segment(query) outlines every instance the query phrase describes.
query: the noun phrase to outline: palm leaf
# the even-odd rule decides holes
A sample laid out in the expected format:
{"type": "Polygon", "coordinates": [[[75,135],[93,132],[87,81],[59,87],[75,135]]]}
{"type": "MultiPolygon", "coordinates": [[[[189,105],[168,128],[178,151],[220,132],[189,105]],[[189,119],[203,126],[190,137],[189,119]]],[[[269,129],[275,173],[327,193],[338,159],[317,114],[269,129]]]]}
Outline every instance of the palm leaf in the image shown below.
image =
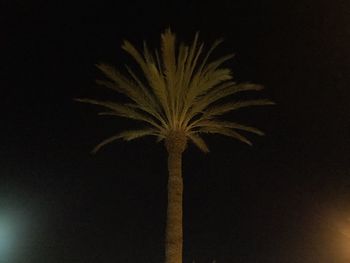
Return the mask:
{"type": "Polygon", "coordinates": [[[193,78],[191,83],[186,97],[186,101],[188,101],[188,104],[192,104],[193,101],[196,97],[206,93],[211,89],[215,88],[217,85],[225,81],[232,79],[231,70],[226,68],[218,69],[219,65],[234,55],[228,55],[223,58],[216,61],[208,65],[204,70],[204,72],[197,72],[193,78]]]}
{"type": "MultiPolygon", "coordinates": [[[[138,97],[134,99],[133,99],[137,104],[138,108],[146,112],[154,117],[158,120],[164,125],[165,125],[165,123],[164,116],[162,116],[162,112],[157,102],[144,86],[142,86],[143,92],[145,94],[139,94],[138,97]],[[139,97],[143,97],[142,101],[138,98],[139,97]]],[[[114,90],[119,91],[121,91],[120,90],[116,84],[110,81],[102,80],[96,80],[97,85],[102,85],[114,90]]],[[[133,73],[128,67],[128,69],[129,73],[136,79],[134,80],[140,81],[133,73]]],[[[137,84],[141,87],[142,83],[141,82],[137,84]]]]}
{"type": "MultiPolygon", "coordinates": [[[[197,85],[199,81],[202,76],[202,73],[203,69],[206,65],[207,61],[209,57],[213,51],[223,40],[221,39],[218,40],[217,39],[206,54],[204,58],[200,64],[198,66],[197,73],[195,74],[191,84],[191,86],[193,87],[189,87],[189,91],[190,90],[194,88],[193,86],[195,86],[197,85]]],[[[203,47],[202,45],[201,48],[203,47]]],[[[198,56],[196,57],[198,58],[198,56]]],[[[194,67],[193,68],[194,70],[194,67]]]]}
{"type": "Polygon", "coordinates": [[[263,86],[261,85],[249,83],[245,83],[235,84],[237,83],[231,81],[227,81],[218,86],[214,88],[209,92],[204,94],[197,100],[198,104],[204,104],[204,107],[206,107],[214,102],[215,102],[220,99],[233,95],[239,92],[248,91],[258,91],[263,89],[263,86]]]}
{"type": "Polygon", "coordinates": [[[214,71],[209,75],[205,78],[202,78],[196,87],[195,87],[189,91],[188,97],[191,101],[197,97],[198,96],[205,94],[211,90],[216,88],[217,85],[221,84],[226,81],[231,80],[232,78],[231,70],[225,68],[223,69],[218,69],[214,71]]]}
{"type": "Polygon", "coordinates": [[[212,118],[212,117],[221,115],[231,111],[239,109],[245,107],[257,106],[274,105],[275,103],[270,100],[266,99],[260,99],[256,100],[253,100],[239,101],[222,104],[214,106],[211,107],[204,111],[203,116],[203,118],[212,118]]]}
{"type": "Polygon", "coordinates": [[[137,49],[128,41],[124,40],[122,47],[130,56],[134,58],[135,62],[136,61],[143,71],[146,76],[148,74],[148,70],[147,65],[144,59],[137,49]]]}
{"type": "Polygon", "coordinates": [[[153,108],[157,105],[153,102],[154,100],[146,88],[142,85],[141,85],[129,69],[129,73],[135,78],[137,82],[135,84],[133,81],[122,74],[112,66],[103,63],[95,65],[112,81],[99,80],[95,81],[100,85],[103,85],[109,88],[117,91],[125,95],[133,101],[141,105],[145,106],[145,108],[153,108]]]}
{"type": "MultiPolygon", "coordinates": [[[[100,115],[112,115],[116,116],[123,117],[140,121],[143,121],[150,124],[156,128],[158,129],[162,129],[162,128],[159,124],[158,125],[154,119],[138,111],[132,106],[133,104],[125,105],[120,104],[118,103],[107,101],[99,101],[91,99],[87,99],[85,98],[83,99],[75,99],[76,101],[95,105],[101,106],[112,111],[107,114],[107,113],[104,112],[100,115]]],[[[139,105],[134,105],[136,107],[139,105]]]]}
{"type": "Polygon", "coordinates": [[[214,127],[203,127],[198,130],[198,132],[205,133],[219,134],[230,137],[234,138],[251,146],[252,144],[246,137],[242,135],[237,132],[227,128],[222,127],[218,128],[214,127]]]}
{"type": "Polygon", "coordinates": [[[233,54],[228,54],[224,56],[218,59],[217,59],[210,63],[205,66],[203,70],[202,75],[204,77],[217,69],[225,62],[231,59],[236,55],[233,54]]]}
{"type": "Polygon", "coordinates": [[[260,130],[256,128],[249,126],[248,126],[233,122],[222,121],[210,120],[201,120],[196,123],[194,122],[193,124],[189,125],[189,129],[199,128],[227,128],[245,131],[253,133],[262,136],[265,134],[260,130]]]}
{"type": "Polygon", "coordinates": [[[191,70],[193,66],[193,62],[195,59],[195,58],[199,56],[197,49],[199,33],[198,31],[195,35],[194,39],[190,48],[189,47],[188,55],[186,61],[186,62],[184,65],[184,73],[181,91],[180,93],[180,97],[183,97],[187,90],[193,74],[193,70],[191,70]],[[197,56],[196,54],[197,52],[197,56]]]}
{"type": "Polygon", "coordinates": [[[141,68],[152,90],[159,102],[162,106],[168,119],[170,118],[169,114],[169,110],[167,98],[168,98],[168,93],[166,89],[165,82],[163,75],[161,71],[161,68],[157,68],[154,62],[149,59],[146,61],[133,45],[129,41],[124,41],[122,48],[132,56],[141,68]]]}
{"type": "Polygon", "coordinates": [[[145,96],[149,101],[153,107],[159,109],[159,105],[152,94],[151,94],[149,90],[146,86],[136,75],[127,65],[126,68],[128,72],[132,78],[136,83],[142,90],[143,91],[145,96]]]}
{"type": "Polygon", "coordinates": [[[158,69],[157,68],[155,64],[151,64],[147,66],[149,67],[149,73],[147,78],[149,79],[149,83],[153,91],[161,105],[168,120],[172,119],[171,118],[170,114],[169,99],[170,99],[168,89],[167,91],[165,80],[158,69]]]}
{"type": "Polygon", "coordinates": [[[158,134],[156,130],[152,129],[144,129],[140,130],[133,130],[125,131],[113,136],[108,138],[104,140],[95,147],[92,151],[92,153],[96,153],[98,151],[104,146],[116,140],[121,139],[128,141],[138,138],[151,135],[154,136],[158,136],[158,134]]]}
{"type": "Polygon", "coordinates": [[[184,120],[185,125],[196,115],[201,112],[205,109],[211,104],[219,100],[243,91],[260,90],[264,87],[256,84],[249,83],[245,83],[237,84],[231,81],[227,81],[214,88],[209,92],[197,97],[192,105],[187,114],[185,122],[184,120]]]}
{"type": "Polygon", "coordinates": [[[193,133],[192,133],[188,135],[189,139],[199,148],[202,152],[207,153],[209,152],[209,150],[206,144],[202,138],[193,133]]]}
{"type": "MultiPolygon", "coordinates": [[[[183,96],[184,104],[181,114],[180,119],[180,123],[184,123],[186,116],[197,97],[202,96],[200,95],[205,94],[216,87],[219,84],[225,81],[232,79],[231,71],[228,69],[215,69],[209,72],[211,73],[204,74],[200,71],[196,72],[193,77],[187,91],[183,96]]],[[[230,57],[228,55],[227,59],[230,57]]],[[[217,62],[218,64],[221,62],[217,62]]],[[[224,61],[224,59],[221,60],[224,61]]]]}
{"type": "Polygon", "coordinates": [[[188,50],[189,48],[184,43],[180,43],[179,51],[177,61],[175,85],[175,96],[176,100],[175,107],[175,111],[178,113],[183,104],[181,99],[183,91],[185,88],[184,83],[185,67],[189,52],[188,50]]]}
{"type": "Polygon", "coordinates": [[[161,38],[162,46],[161,44],[162,56],[163,60],[164,74],[166,77],[169,90],[170,94],[174,94],[173,93],[172,87],[175,82],[176,65],[175,48],[175,38],[176,40],[175,34],[173,34],[169,28],[162,34],[161,33],[161,38]]]}
{"type": "Polygon", "coordinates": [[[157,65],[158,71],[159,71],[162,76],[163,74],[163,72],[161,60],[159,53],[157,49],[155,49],[155,54],[157,65]]]}
{"type": "Polygon", "coordinates": [[[207,63],[208,60],[211,54],[216,48],[219,45],[223,42],[223,39],[219,39],[215,41],[207,52],[204,58],[199,66],[198,71],[198,72],[202,72],[203,69],[207,63]]]}

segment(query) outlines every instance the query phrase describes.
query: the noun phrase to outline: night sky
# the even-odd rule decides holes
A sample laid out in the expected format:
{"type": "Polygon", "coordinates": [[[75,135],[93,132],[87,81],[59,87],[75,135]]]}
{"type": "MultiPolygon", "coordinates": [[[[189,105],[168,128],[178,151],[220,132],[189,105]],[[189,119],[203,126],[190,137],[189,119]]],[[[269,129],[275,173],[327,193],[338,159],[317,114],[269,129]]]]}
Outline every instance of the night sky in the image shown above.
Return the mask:
{"type": "Polygon", "coordinates": [[[208,263],[215,259],[219,263],[291,262],[346,263],[344,244],[349,241],[339,233],[339,224],[344,229],[345,219],[350,213],[350,167],[348,163],[350,148],[350,2],[338,0],[280,1],[275,0],[259,1],[164,1],[160,3],[149,1],[93,1],[59,1],[1,0],[1,54],[0,73],[1,79],[0,218],[10,218],[16,230],[14,244],[8,249],[12,255],[2,258],[1,263],[124,262],[162,262],[166,204],[166,184],[167,180],[166,151],[163,145],[150,138],[126,142],[121,141],[108,146],[95,155],[89,154],[93,147],[106,137],[138,124],[129,120],[97,117],[97,108],[73,102],[74,97],[109,98],[124,101],[120,95],[95,85],[95,79],[101,76],[94,65],[99,62],[109,62],[120,68],[133,62],[120,48],[123,39],[127,39],[140,48],[144,39],[152,47],[158,47],[160,33],[170,26],[180,39],[190,42],[196,31],[200,30],[200,39],[209,44],[222,36],[225,40],[215,53],[216,57],[233,51],[237,56],[225,65],[232,68],[237,81],[250,81],[267,87],[261,93],[251,93],[251,97],[269,98],[276,102],[275,106],[251,108],[230,114],[226,118],[258,127],[267,133],[265,137],[251,136],[254,146],[250,147],[226,137],[205,136],[211,152],[205,155],[191,144],[186,151],[183,159],[184,193],[184,262],[208,263]]]}

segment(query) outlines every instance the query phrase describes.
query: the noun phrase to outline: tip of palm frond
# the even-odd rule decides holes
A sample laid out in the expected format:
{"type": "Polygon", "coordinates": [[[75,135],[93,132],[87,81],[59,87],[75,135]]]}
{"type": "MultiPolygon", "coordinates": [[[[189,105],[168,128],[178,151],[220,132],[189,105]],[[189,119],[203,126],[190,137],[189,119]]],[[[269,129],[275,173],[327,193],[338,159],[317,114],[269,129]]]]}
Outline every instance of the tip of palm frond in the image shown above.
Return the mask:
{"type": "Polygon", "coordinates": [[[163,141],[164,139],[165,141],[165,138],[160,136],[157,136],[156,139],[156,143],[159,143],[163,141]]]}
{"type": "Polygon", "coordinates": [[[240,86],[241,86],[243,90],[250,90],[259,91],[264,89],[264,86],[260,84],[257,84],[249,82],[244,82],[246,83],[241,83],[237,85],[240,86]]]}
{"type": "Polygon", "coordinates": [[[134,49],[134,47],[128,40],[124,39],[122,42],[121,48],[126,51],[129,51],[134,49]]]}
{"type": "Polygon", "coordinates": [[[90,154],[94,155],[98,153],[100,150],[105,144],[101,144],[101,143],[97,145],[90,151],[90,154]]]}
{"type": "Polygon", "coordinates": [[[224,37],[223,37],[216,39],[213,44],[214,46],[215,44],[215,47],[219,45],[223,42],[224,42],[224,37]]]}
{"type": "Polygon", "coordinates": [[[172,30],[170,26],[166,28],[161,35],[162,38],[167,37],[171,37],[175,35],[175,34],[172,30]]]}
{"type": "Polygon", "coordinates": [[[105,86],[109,87],[109,83],[108,82],[104,80],[96,79],[95,81],[96,85],[101,86],[105,86]]]}
{"type": "Polygon", "coordinates": [[[269,105],[273,105],[277,104],[273,101],[269,99],[260,99],[251,101],[252,102],[251,106],[261,106],[269,105]]]}
{"type": "Polygon", "coordinates": [[[255,133],[260,136],[265,136],[266,134],[264,132],[260,131],[255,133]]]}
{"type": "Polygon", "coordinates": [[[96,146],[94,149],[90,151],[90,154],[95,155],[99,150],[100,149],[96,149],[96,146]]]}
{"type": "Polygon", "coordinates": [[[266,134],[262,131],[258,129],[254,128],[248,129],[250,130],[246,129],[245,131],[253,133],[260,136],[265,136],[266,134]]]}
{"type": "Polygon", "coordinates": [[[122,42],[122,47],[126,45],[130,44],[130,43],[127,39],[123,39],[122,42]]]}
{"type": "Polygon", "coordinates": [[[115,114],[115,112],[98,112],[97,115],[100,116],[109,116],[115,114]]]}
{"type": "Polygon", "coordinates": [[[94,67],[96,67],[102,71],[104,70],[102,69],[110,68],[111,66],[106,63],[100,62],[98,63],[93,64],[96,66],[94,67]]]}
{"type": "Polygon", "coordinates": [[[200,30],[197,30],[195,34],[195,38],[197,38],[198,39],[200,34],[200,30]]]}
{"type": "Polygon", "coordinates": [[[210,151],[207,147],[203,148],[202,148],[197,145],[196,144],[197,147],[200,151],[201,152],[205,154],[209,154],[210,152],[210,151]]]}
{"type": "Polygon", "coordinates": [[[265,133],[259,129],[252,127],[242,125],[242,128],[240,128],[241,130],[253,133],[260,136],[265,136],[265,133]]]}
{"type": "Polygon", "coordinates": [[[172,34],[172,30],[170,25],[168,25],[164,31],[164,33],[167,33],[172,34]]]}
{"type": "Polygon", "coordinates": [[[239,134],[238,133],[236,134],[240,136],[238,137],[237,135],[236,140],[237,139],[242,142],[250,146],[253,146],[253,143],[245,137],[240,135],[241,134],[239,134]]]}
{"type": "Polygon", "coordinates": [[[101,147],[102,149],[105,145],[106,144],[101,145],[103,144],[99,145],[98,145],[93,148],[90,152],[90,154],[95,155],[101,150],[101,147]]]}
{"type": "Polygon", "coordinates": [[[91,99],[85,98],[74,98],[73,100],[78,102],[92,104],[96,104],[96,101],[91,99]]]}
{"type": "Polygon", "coordinates": [[[86,102],[86,99],[80,98],[73,98],[73,101],[80,102],[86,102]]]}
{"type": "Polygon", "coordinates": [[[263,99],[252,100],[247,102],[255,104],[254,106],[257,105],[255,106],[266,105],[273,105],[277,104],[273,101],[267,98],[261,98],[263,99]]]}
{"type": "Polygon", "coordinates": [[[253,143],[249,140],[246,138],[242,136],[243,137],[238,138],[237,136],[236,140],[237,139],[241,142],[251,147],[253,146],[253,143]]]}
{"type": "Polygon", "coordinates": [[[191,134],[190,133],[189,138],[198,148],[201,152],[205,153],[209,153],[209,149],[207,145],[203,139],[199,136],[195,134],[191,134]]]}
{"type": "Polygon", "coordinates": [[[210,150],[208,149],[204,150],[201,150],[201,152],[203,152],[205,154],[209,154],[210,152],[210,150]]]}

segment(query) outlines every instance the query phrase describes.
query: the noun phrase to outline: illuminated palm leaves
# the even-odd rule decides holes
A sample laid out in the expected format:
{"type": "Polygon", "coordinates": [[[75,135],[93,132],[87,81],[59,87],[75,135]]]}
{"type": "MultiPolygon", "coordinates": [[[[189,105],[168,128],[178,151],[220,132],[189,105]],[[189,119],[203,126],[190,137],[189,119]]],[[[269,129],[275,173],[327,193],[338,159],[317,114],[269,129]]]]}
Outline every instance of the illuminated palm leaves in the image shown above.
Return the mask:
{"type": "Polygon", "coordinates": [[[236,84],[229,69],[223,68],[222,64],[234,56],[230,54],[208,63],[210,55],[213,51],[223,40],[218,40],[210,47],[207,53],[203,54],[204,44],[198,42],[198,32],[191,45],[180,43],[177,49],[175,35],[168,29],[161,36],[161,53],[156,50],[153,54],[144,42],[143,52],[138,51],[130,42],[124,41],[122,47],[138,64],[143,74],[142,78],[138,77],[130,68],[126,67],[128,74],[123,74],[111,66],[104,64],[97,65],[107,78],[107,80],[98,80],[97,83],[125,95],[132,101],[128,104],[123,104],[107,101],[98,101],[90,99],[77,99],[81,102],[93,104],[104,107],[107,111],[100,114],[129,118],[143,122],[148,126],[143,129],[123,132],[105,140],[94,149],[97,150],[106,144],[120,138],[130,140],[149,135],[156,136],[160,141],[166,138],[171,131],[182,131],[201,151],[208,152],[208,148],[199,134],[204,133],[214,133],[232,137],[250,145],[252,143],[237,131],[251,132],[260,135],[264,134],[255,128],[235,123],[214,120],[218,117],[229,112],[245,107],[267,105],[274,104],[269,100],[264,99],[258,100],[237,101],[222,103],[221,99],[226,98],[239,92],[255,90],[261,90],[262,86],[249,83],[236,84]]]}

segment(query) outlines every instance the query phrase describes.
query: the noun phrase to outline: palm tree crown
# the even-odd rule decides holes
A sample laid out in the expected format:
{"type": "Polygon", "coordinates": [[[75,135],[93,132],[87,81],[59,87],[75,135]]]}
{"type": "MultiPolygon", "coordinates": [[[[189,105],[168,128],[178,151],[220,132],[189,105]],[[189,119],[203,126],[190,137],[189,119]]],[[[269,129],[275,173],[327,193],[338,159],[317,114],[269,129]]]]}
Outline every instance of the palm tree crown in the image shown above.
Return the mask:
{"type": "Polygon", "coordinates": [[[130,103],[123,104],[110,101],[101,101],[90,99],[77,99],[78,101],[101,106],[107,110],[99,114],[123,117],[143,122],[146,126],[141,129],[124,131],[103,141],[95,147],[94,152],[98,151],[101,147],[118,139],[130,140],[150,135],[157,137],[159,141],[166,140],[175,134],[193,142],[202,152],[209,152],[208,147],[200,135],[204,133],[220,134],[234,138],[248,144],[252,143],[237,131],[251,132],[260,135],[264,135],[261,131],[255,128],[233,122],[218,120],[219,116],[244,107],[275,104],[271,101],[266,99],[250,100],[234,100],[225,103],[221,100],[242,91],[261,90],[263,86],[250,83],[237,83],[233,81],[233,77],[230,69],[222,67],[223,63],[232,58],[232,54],[227,55],[213,61],[208,60],[213,51],[223,40],[218,40],[203,54],[204,44],[199,42],[197,33],[191,45],[181,43],[176,48],[176,38],[169,28],[161,36],[161,53],[156,50],[152,54],[144,41],[143,52],[139,52],[130,42],[124,41],[122,48],[136,61],[143,73],[142,79],[136,75],[132,69],[126,66],[127,74],[123,74],[112,66],[103,63],[96,65],[106,76],[106,80],[97,80],[97,84],[102,85],[123,94],[130,99],[130,103]]]}

